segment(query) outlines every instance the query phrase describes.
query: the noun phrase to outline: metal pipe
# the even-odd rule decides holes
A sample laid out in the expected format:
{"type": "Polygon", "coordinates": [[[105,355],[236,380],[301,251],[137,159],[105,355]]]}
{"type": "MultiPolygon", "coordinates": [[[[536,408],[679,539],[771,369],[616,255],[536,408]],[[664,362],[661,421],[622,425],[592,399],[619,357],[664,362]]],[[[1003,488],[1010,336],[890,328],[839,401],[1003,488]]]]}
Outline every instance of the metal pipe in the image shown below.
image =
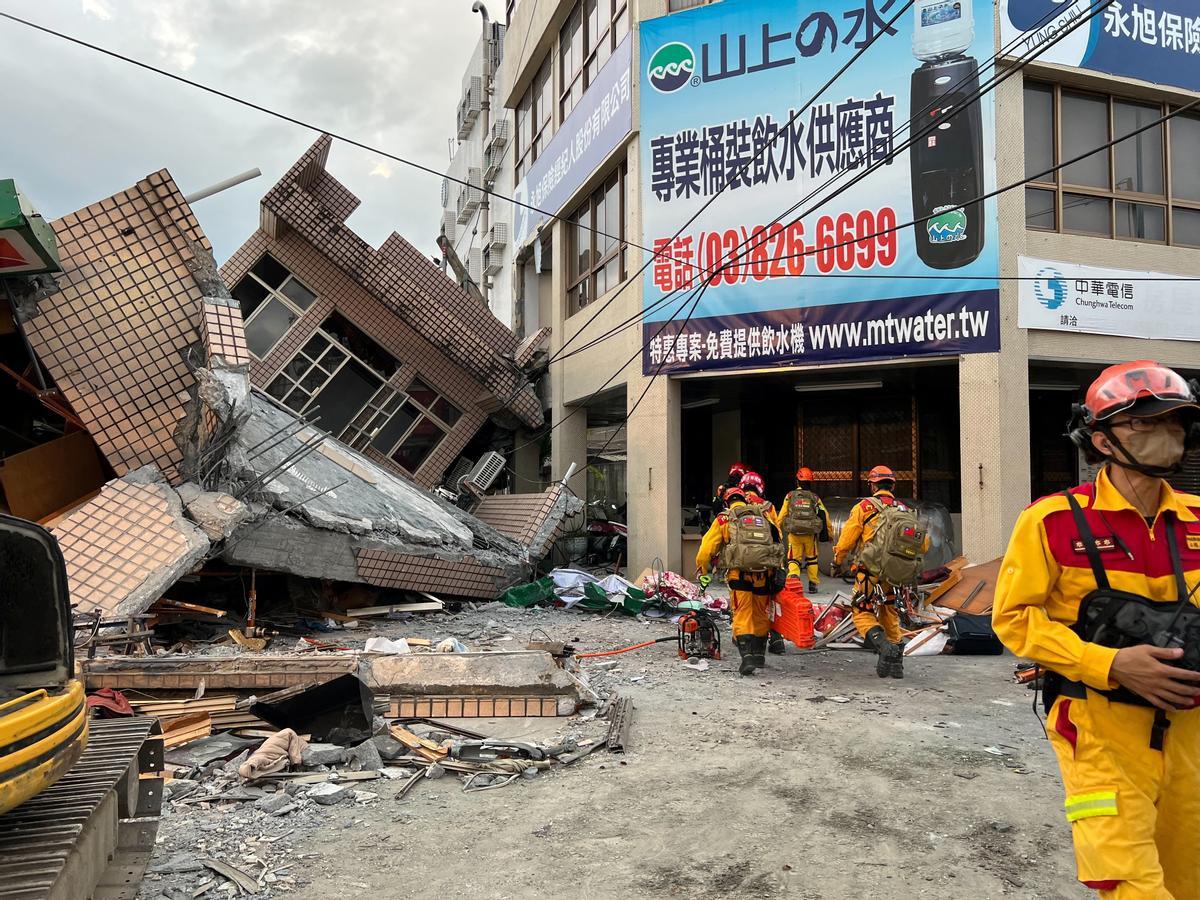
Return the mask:
{"type": "Polygon", "coordinates": [[[263,173],[257,167],[226,179],[187,195],[183,198],[188,204],[194,203],[258,177],[263,173]]]}
{"type": "Polygon", "coordinates": [[[577,468],[577,464],[573,461],[569,466],[566,473],[561,482],[562,486],[566,486],[574,474],[577,468]]]}
{"type": "Polygon", "coordinates": [[[41,392],[47,391],[48,387],[44,378],[39,361],[25,332],[17,304],[12,291],[10,279],[4,278],[3,282],[15,329],[19,333],[31,361],[33,370],[41,392]]]}

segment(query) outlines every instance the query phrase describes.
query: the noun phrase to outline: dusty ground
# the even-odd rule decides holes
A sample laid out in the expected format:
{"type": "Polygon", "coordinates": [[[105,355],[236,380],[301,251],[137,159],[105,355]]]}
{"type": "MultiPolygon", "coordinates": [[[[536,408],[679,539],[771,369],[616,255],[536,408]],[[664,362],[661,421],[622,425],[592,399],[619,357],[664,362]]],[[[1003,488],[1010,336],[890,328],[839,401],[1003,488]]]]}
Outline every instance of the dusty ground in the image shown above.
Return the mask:
{"type": "MultiPolygon", "coordinates": [[[[465,795],[457,779],[425,780],[404,800],[393,799],[400,782],[364,783],[378,801],[304,810],[282,818],[269,818],[243,804],[205,811],[171,804],[152,866],[195,850],[202,840],[234,864],[251,856],[292,867],[280,872],[296,898],[411,897],[520,898],[555,896],[609,897],[970,898],[1080,898],[1092,895],[1075,884],[1069,838],[1053,756],[1031,711],[1031,692],[1010,683],[1012,657],[910,659],[904,682],[878,680],[869,653],[852,651],[771,657],[766,675],[739,678],[733,653],[705,673],[688,670],[666,644],[615,658],[620,665],[595,673],[596,681],[636,700],[631,750],[620,757],[599,751],[575,766],[495,790],[465,795]]],[[[386,623],[371,633],[484,641],[509,635],[523,642],[536,627],[585,651],[620,646],[668,633],[669,625],[559,611],[517,611],[491,605],[455,616],[439,615],[386,623]]],[[[489,725],[497,735],[538,739],[563,732],[564,720],[523,720],[489,725]]],[[[141,897],[177,896],[190,875],[147,879],[141,897]]]]}

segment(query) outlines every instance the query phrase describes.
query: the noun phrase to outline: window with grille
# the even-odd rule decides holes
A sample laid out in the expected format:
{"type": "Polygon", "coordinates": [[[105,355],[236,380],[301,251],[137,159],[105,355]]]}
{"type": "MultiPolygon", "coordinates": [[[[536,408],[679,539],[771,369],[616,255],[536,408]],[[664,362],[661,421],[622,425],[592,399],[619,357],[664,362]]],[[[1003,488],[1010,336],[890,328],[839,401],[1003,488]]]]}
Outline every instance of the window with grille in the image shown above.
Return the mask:
{"type": "Polygon", "coordinates": [[[265,254],[231,291],[233,297],[238,300],[244,321],[248,349],[259,359],[263,359],[300,317],[316,301],[316,294],[303,284],[272,256],[265,254]]]}
{"type": "Polygon", "coordinates": [[[1030,229],[1200,247],[1200,169],[1194,162],[1195,147],[1200,146],[1200,116],[1181,115],[1136,134],[1131,134],[1168,114],[1169,105],[1086,92],[1049,84],[1027,81],[1024,91],[1024,112],[1027,224],[1030,229]],[[1087,155],[1046,176],[1046,170],[1085,154],[1087,150],[1128,135],[1114,146],[1087,155]]]}
{"type": "Polygon", "coordinates": [[[627,203],[626,165],[622,163],[588,199],[568,217],[570,238],[569,263],[568,314],[576,312],[598,297],[615,288],[627,278],[627,250],[625,226],[627,203]]]}

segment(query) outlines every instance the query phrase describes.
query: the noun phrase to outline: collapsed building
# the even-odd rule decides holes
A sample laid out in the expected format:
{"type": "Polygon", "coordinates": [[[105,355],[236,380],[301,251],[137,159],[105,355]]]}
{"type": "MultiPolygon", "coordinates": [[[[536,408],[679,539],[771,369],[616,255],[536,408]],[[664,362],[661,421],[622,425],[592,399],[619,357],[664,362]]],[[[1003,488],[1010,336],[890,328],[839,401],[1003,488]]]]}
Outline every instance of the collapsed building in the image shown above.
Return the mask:
{"type": "Polygon", "coordinates": [[[208,562],[389,591],[431,592],[443,597],[489,599],[528,576],[578,502],[560,485],[522,496],[484,496],[504,462],[492,449],[511,429],[541,426],[542,406],[525,370],[538,361],[539,341],[519,341],[486,310],[396,233],[375,250],[344,225],[359,200],[325,171],[331,139],[321,138],[261,201],[261,227],[220,271],[194,212],[166,170],[53,223],[60,271],[34,278],[6,279],[5,390],[42,429],[25,428],[23,447],[0,460],[0,485],[8,511],[50,526],[63,548],[75,606],[107,615],[135,615],[208,562]]]}

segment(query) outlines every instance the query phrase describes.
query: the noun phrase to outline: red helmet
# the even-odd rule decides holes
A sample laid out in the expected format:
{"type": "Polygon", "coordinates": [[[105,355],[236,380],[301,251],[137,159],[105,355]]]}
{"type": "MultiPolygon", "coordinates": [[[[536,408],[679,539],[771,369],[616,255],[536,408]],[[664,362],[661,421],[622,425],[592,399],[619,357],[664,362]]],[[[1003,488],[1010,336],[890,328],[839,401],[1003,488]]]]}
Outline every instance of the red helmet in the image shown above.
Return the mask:
{"type": "Polygon", "coordinates": [[[757,472],[748,472],[741,477],[740,488],[744,491],[751,490],[760,495],[764,493],[765,488],[763,479],[757,472]]]}
{"type": "Polygon", "coordinates": [[[801,466],[796,473],[796,480],[802,482],[810,482],[814,480],[814,475],[812,470],[806,466],[801,466]]]}
{"type": "Polygon", "coordinates": [[[888,466],[880,465],[873,468],[868,474],[867,481],[871,484],[877,484],[884,481],[897,481],[896,476],[893,470],[888,466]]]}
{"type": "Polygon", "coordinates": [[[1084,423],[1087,427],[1105,421],[1122,412],[1129,412],[1141,417],[1152,417],[1180,410],[1189,410],[1200,414],[1200,405],[1197,401],[1197,384],[1188,381],[1171,369],[1150,360],[1138,360],[1106,368],[1088,389],[1083,407],[1084,423]]]}
{"type": "Polygon", "coordinates": [[[731,477],[735,477],[740,478],[748,473],[749,469],[742,462],[736,462],[730,467],[728,475],[731,477]]]}

